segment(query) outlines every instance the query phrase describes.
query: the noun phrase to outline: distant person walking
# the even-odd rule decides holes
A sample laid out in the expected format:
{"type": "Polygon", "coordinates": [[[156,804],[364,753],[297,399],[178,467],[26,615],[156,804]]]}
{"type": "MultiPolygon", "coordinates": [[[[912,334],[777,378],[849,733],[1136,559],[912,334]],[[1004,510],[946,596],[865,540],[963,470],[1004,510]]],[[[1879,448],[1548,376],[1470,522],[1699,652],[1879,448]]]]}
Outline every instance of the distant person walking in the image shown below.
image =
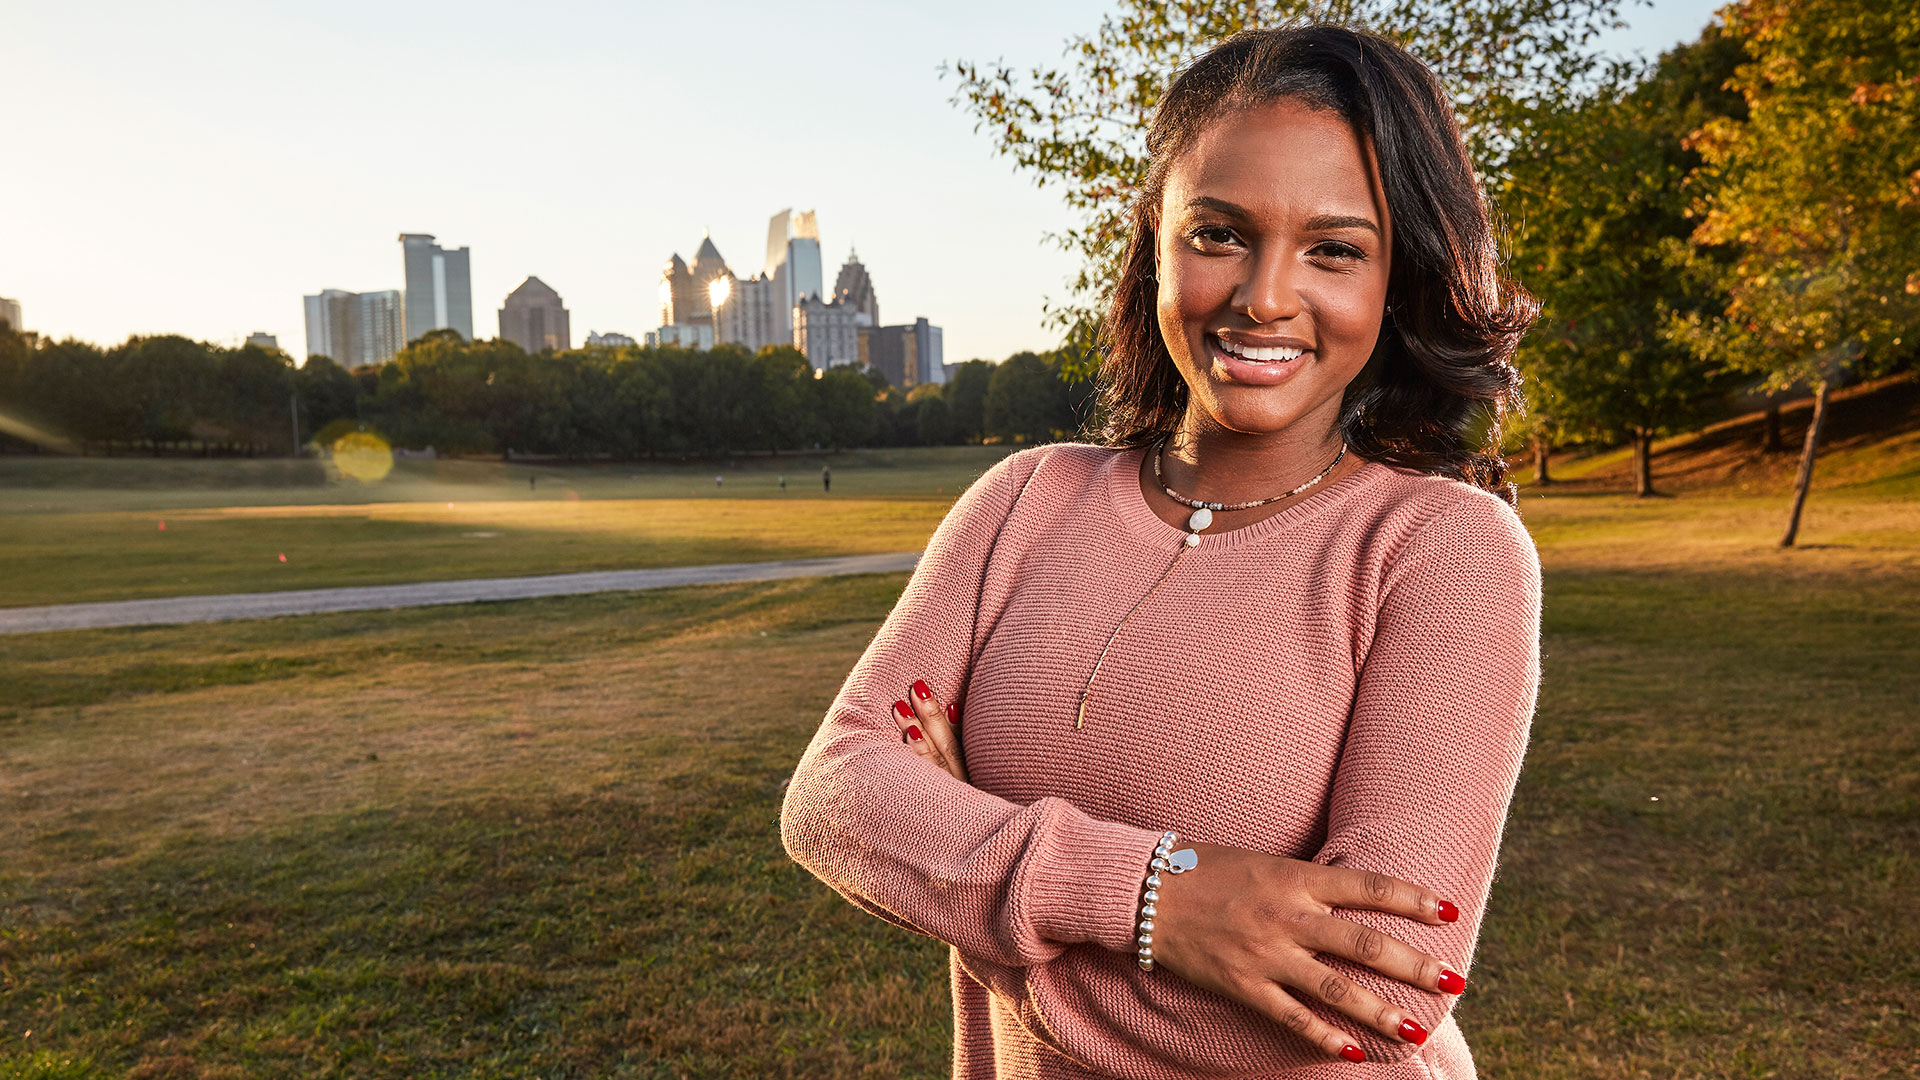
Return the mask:
{"type": "Polygon", "coordinates": [[[779,474],[779,487],[783,492],[787,489],[787,485],[784,474],[779,474]]]}
{"type": "Polygon", "coordinates": [[[529,474],[529,487],[530,491],[535,490],[537,478],[535,475],[529,474]]]}
{"type": "Polygon", "coordinates": [[[716,487],[723,486],[723,476],[718,474],[717,474],[715,479],[716,481],[716,487]]]}
{"type": "Polygon", "coordinates": [[[831,472],[829,466],[823,466],[822,474],[823,484],[823,489],[830,493],[831,479],[831,472]]]}

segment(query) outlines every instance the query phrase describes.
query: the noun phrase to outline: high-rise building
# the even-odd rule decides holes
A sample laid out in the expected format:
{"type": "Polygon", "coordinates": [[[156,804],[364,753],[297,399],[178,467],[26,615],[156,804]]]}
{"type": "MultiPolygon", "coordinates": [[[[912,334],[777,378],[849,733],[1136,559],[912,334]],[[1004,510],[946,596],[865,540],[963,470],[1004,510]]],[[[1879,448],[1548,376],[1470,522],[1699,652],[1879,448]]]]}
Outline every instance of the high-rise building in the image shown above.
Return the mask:
{"type": "Polygon", "coordinates": [[[943,330],[937,326],[932,326],[926,318],[920,316],[913,325],[919,365],[918,381],[924,383],[942,384],[947,380],[944,359],[943,330]]]}
{"type": "Polygon", "coordinates": [[[709,236],[704,235],[691,268],[675,252],[663,269],[659,292],[662,326],[677,325],[713,325],[710,291],[712,281],[722,278],[731,278],[732,274],[709,236]]]}
{"type": "Polygon", "coordinates": [[[325,355],[347,368],[388,362],[405,343],[402,293],[397,290],[357,293],[328,288],[319,294],[305,297],[306,356],[325,355]]]}
{"type": "Polygon", "coordinates": [[[943,356],[943,335],[940,327],[933,326],[923,317],[910,324],[874,328],[868,335],[868,363],[883,374],[892,385],[906,389],[924,383],[944,384],[948,379],[943,356]]]}
{"type": "Polygon", "coordinates": [[[865,326],[880,326],[876,294],[868,272],[851,249],[847,262],[840,268],[834,290],[834,297],[838,302],[852,306],[866,317],[865,326]]]}
{"type": "Polygon", "coordinates": [[[823,371],[836,365],[858,363],[860,359],[860,339],[859,314],[853,307],[836,302],[823,301],[817,294],[796,302],[793,311],[793,345],[805,355],[813,368],[823,371]]]}
{"type": "Polygon", "coordinates": [[[789,209],[778,213],[770,219],[765,275],[776,283],[788,311],[808,296],[825,297],[817,221],[814,211],[793,212],[789,209]]]}
{"type": "Polygon", "coordinates": [[[255,331],[247,337],[245,344],[271,350],[278,350],[279,346],[275,335],[262,331],[255,331]]]}
{"type": "Polygon", "coordinates": [[[450,328],[459,332],[464,339],[473,340],[469,249],[465,247],[448,250],[436,244],[432,234],[401,234],[405,275],[404,341],[411,342],[433,329],[450,328]]]}
{"type": "Polygon", "coordinates": [[[745,280],[729,278],[728,292],[719,312],[718,341],[742,344],[751,353],[770,345],[791,345],[793,341],[791,326],[792,312],[783,307],[778,283],[760,274],[745,280]]]}
{"type": "Polygon", "coordinates": [[[499,313],[499,337],[517,343],[530,354],[550,350],[564,351],[571,348],[569,313],[556,291],[536,277],[530,276],[509,295],[499,313]]]}
{"type": "Polygon", "coordinates": [[[0,297],[0,321],[4,321],[16,332],[24,331],[22,309],[19,301],[11,299],[0,297]]]}

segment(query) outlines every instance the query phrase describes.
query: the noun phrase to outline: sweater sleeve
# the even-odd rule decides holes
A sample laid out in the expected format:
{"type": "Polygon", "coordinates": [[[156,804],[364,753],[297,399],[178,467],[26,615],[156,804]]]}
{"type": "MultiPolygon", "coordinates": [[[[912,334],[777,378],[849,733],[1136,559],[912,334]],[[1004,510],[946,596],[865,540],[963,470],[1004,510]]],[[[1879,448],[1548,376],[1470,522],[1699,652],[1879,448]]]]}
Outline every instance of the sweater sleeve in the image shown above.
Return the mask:
{"type": "MultiPolygon", "coordinates": [[[[1415,532],[1386,571],[1371,645],[1364,660],[1330,800],[1327,840],[1313,861],[1377,871],[1432,888],[1461,910],[1456,923],[1433,926],[1374,911],[1339,909],[1334,914],[1381,930],[1467,974],[1491,882],[1503,827],[1527,742],[1540,678],[1541,577],[1536,549],[1517,513],[1499,498],[1478,489],[1415,532]]],[[[1458,999],[1433,988],[1414,987],[1343,959],[1322,956],[1323,961],[1400,1006],[1433,1032],[1458,999]]],[[[1318,1004],[1320,1015],[1357,1038],[1371,1060],[1403,1060],[1418,1051],[1412,1044],[1385,1040],[1318,1004]]]]}
{"type": "Polygon", "coordinates": [[[1046,452],[1039,447],[1004,458],[965,491],[931,537],[902,594],[835,697],[788,784],[780,817],[781,839],[788,854],[848,900],[893,924],[942,940],[964,953],[1014,967],[1036,966],[1079,942],[1132,952],[1139,891],[1158,833],[1091,817],[1063,799],[1049,795],[1024,806],[961,782],[901,744],[890,710],[895,701],[909,698],[912,680],[923,677],[943,701],[963,700],[986,559],[1017,495],[1046,452]]]}

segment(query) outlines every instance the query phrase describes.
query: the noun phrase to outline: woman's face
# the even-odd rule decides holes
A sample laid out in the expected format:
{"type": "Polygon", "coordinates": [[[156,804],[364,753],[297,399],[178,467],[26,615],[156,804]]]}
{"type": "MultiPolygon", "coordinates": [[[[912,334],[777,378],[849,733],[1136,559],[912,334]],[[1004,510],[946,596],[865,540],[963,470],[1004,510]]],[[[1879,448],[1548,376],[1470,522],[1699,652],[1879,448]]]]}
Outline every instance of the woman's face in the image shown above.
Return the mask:
{"type": "Polygon", "coordinates": [[[1158,321],[1166,346],[1190,389],[1188,425],[1208,420],[1242,434],[1274,432],[1303,421],[1316,439],[1334,427],[1345,388],[1366,364],[1379,334],[1390,269],[1391,227],[1371,150],[1339,115],[1283,100],[1215,119],[1170,167],[1157,224],[1158,321]]]}

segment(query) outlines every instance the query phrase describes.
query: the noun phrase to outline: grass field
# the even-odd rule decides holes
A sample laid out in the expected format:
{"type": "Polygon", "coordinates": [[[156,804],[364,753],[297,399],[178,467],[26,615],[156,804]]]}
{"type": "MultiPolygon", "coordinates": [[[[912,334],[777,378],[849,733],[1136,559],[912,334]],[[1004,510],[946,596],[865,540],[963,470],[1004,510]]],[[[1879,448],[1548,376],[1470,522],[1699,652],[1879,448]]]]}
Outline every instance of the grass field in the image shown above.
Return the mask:
{"type": "Polygon", "coordinates": [[[908,452],[860,451],[820,458],[742,458],[738,468],[708,465],[537,467],[476,461],[402,462],[386,480],[363,485],[316,461],[0,458],[0,607],[779,559],[917,550],[964,488],[1012,447],[950,447],[908,452]],[[821,459],[832,462],[834,487],[823,492],[821,459]]]}
{"type": "MultiPolygon", "coordinates": [[[[900,574],[698,587],[501,604],[1,638],[0,645],[0,1077],[920,1077],[942,1075],[951,1049],[942,946],[866,916],[784,858],[776,827],[781,787],[832,695],[905,581],[900,574]]],[[[1571,485],[1522,500],[1546,573],[1543,694],[1471,988],[1458,1009],[1484,1076],[1502,1078],[1906,1077],[1920,1048],[1920,927],[1910,908],[1920,889],[1920,541],[1913,502],[1896,494],[1910,459],[1891,449],[1880,482],[1870,469],[1809,503],[1802,548],[1777,549],[1782,501],[1727,493],[1641,501],[1571,485]]]]}

